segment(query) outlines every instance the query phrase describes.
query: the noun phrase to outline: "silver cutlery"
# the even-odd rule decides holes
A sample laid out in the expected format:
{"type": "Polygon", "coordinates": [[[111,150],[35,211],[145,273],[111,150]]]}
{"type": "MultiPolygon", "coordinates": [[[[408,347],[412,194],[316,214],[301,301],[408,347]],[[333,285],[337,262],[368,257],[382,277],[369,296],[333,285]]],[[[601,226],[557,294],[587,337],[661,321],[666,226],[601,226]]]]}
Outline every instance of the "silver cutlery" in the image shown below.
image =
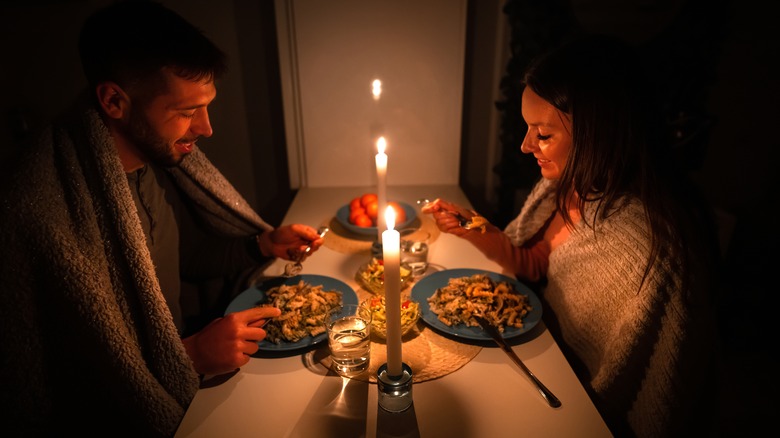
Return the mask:
{"type": "MultiPolygon", "coordinates": [[[[455,217],[458,221],[459,226],[468,230],[481,226],[482,225],[476,225],[470,220],[466,218],[458,212],[456,211],[445,210],[445,212],[455,217]]],[[[417,200],[417,204],[421,207],[433,202],[426,198],[422,198],[417,200]]],[[[474,210],[470,211],[476,216],[477,214],[474,210]]]]}
{"type": "Polygon", "coordinates": [[[479,324],[493,339],[499,346],[530,378],[542,396],[550,406],[556,408],[562,405],[559,399],[532,373],[515,353],[504,339],[495,326],[482,317],[475,315],[473,316],[479,324]]]}
{"type": "MultiPolygon", "coordinates": [[[[302,262],[305,258],[311,251],[312,247],[309,244],[305,249],[298,257],[294,262],[288,263],[285,267],[283,276],[288,277],[292,277],[300,273],[302,269],[302,262]]],[[[324,226],[319,228],[317,232],[321,238],[330,231],[328,227],[324,226]]]]}

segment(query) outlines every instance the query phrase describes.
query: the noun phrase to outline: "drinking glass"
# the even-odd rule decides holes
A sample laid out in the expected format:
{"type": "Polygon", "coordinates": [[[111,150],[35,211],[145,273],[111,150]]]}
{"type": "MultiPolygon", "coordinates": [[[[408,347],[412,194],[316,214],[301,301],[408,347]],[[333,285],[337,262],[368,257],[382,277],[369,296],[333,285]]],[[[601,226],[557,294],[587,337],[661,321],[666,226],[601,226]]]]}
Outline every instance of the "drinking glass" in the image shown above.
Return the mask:
{"type": "Polygon", "coordinates": [[[369,368],[370,356],[370,336],[372,313],[368,307],[363,305],[346,304],[330,313],[327,320],[327,330],[332,368],[339,374],[346,377],[352,377],[360,374],[369,368]]]}
{"type": "Polygon", "coordinates": [[[414,277],[418,277],[424,274],[428,267],[428,255],[429,243],[431,235],[428,231],[418,230],[402,238],[400,243],[401,255],[401,263],[409,266],[414,277]]]}

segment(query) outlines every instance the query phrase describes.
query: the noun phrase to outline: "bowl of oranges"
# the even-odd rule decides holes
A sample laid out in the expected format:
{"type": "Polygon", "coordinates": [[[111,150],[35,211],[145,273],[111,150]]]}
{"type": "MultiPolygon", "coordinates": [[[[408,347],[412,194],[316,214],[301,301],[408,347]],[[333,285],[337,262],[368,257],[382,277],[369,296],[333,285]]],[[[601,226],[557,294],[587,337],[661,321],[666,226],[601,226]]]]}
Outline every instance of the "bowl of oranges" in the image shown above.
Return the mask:
{"type": "MultiPolygon", "coordinates": [[[[377,219],[380,214],[377,195],[371,192],[367,192],[355,197],[347,204],[338,209],[336,216],[337,221],[348,230],[358,234],[371,235],[377,235],[377,219]]],[[[394,208],[396,216],[396,221],[394,229],[399,230],[408,227],[416,217],[416,210],[410,205],[402,202],[394,201],[388,201],[386,206],[394,208]]]]}

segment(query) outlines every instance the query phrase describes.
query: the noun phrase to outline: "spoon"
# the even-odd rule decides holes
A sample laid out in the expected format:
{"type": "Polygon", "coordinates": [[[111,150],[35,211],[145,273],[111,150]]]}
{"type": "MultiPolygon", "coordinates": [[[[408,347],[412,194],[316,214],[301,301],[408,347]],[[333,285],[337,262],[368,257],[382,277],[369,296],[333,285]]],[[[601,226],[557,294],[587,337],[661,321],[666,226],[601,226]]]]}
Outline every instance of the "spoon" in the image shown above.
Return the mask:
{"type": "MultiPolygon", "coordinates": [[[[302,262],[305,258],[311,251],[312,247],[309,244],[302,253],[298,257],[294,262],[288,263],[285,267],[283,276],[287,277],[291,277],[297,275],[302,269],[302,262]]],[[[317,232],[321,238],[330,231],[328,227],[322,225],[317,231],[317,232]]]]}
{"type": "MultiPolygon", "coordinates": [[[[470,210],[474,217],[470,220],[466,218],[456,211],[444,210],[444,212],[448,213],[457,219],[459,226],[468,230],[475,228],[481,227],[482,223],[477,224],[473,218],[480,217],[474,210],[470,210]]],[[[417,204],[423,207],[431,203],[429,199],[425,198],[417,199],[417,204]]]]}

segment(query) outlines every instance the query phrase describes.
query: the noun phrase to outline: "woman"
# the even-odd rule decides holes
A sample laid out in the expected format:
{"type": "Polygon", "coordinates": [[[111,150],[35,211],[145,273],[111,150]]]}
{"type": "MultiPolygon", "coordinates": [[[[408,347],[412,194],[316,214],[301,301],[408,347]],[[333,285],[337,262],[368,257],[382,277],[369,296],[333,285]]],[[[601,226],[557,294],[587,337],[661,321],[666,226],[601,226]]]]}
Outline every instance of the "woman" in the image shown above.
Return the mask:
{"type": "Polygon", "coordinates": [[[669,148],[664,148],[660,121],[652,104],[652,88],[641,81],[640,68],[628,47],[608,37],[592,36],[571,42],[532,63],[523,78],[522,115],[529,128],[520,150],[537,158],[542,177],[532,190],[518,216],[503,231],[488,223],[482,230],[459,227],[455,212],[470,218],[474,213],[440,199],[424,207],[423,212],[432,214],[441,230],[463,237],[518,278],[537,285],[545,306],[545,321],[613,433],[618,436],[667,436],[698,429],[692,408],[696,408],[702,385],[713,385],[705,371],[713,369],[713,329],[709,300],[709,254],[716,255],[708,216],[690,203],[699,199],[675,167],[669,148]]]}

